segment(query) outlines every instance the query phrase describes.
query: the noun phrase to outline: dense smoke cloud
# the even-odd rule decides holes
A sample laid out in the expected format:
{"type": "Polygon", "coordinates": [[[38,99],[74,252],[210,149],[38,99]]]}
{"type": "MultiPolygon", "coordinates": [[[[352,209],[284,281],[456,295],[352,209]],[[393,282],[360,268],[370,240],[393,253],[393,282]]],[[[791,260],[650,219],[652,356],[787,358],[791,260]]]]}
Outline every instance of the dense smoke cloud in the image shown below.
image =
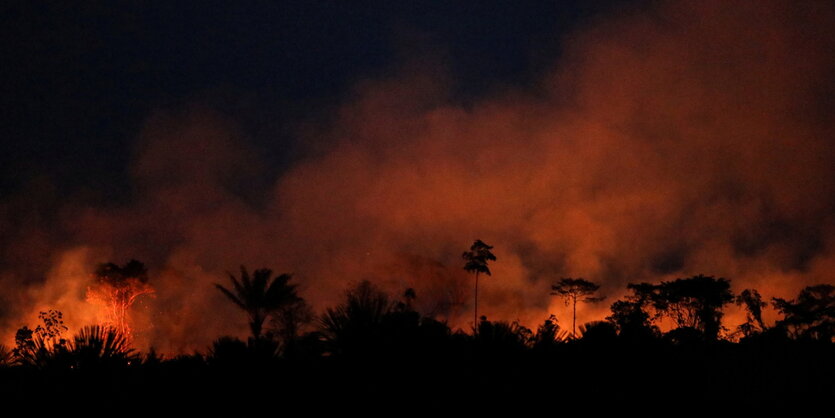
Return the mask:
{"type": "MultiPolygon", "coordinates": [[[[578,321],[601,319],[628,282],[661,280],[704,273],[732,279],[735,290],[756,286],[764,296],[793,296],[804,285],[832,281],[835,265],[835,145],[831,107],[835,84],[833,9],[828,3],[762,2],[749,5],[699,1],[668,4],[627,16],[609,16],[564,40],[564,54],[537,88],[502,92],[463,106],[450,97],[452,80],[411,61],[396,76],[360,82],[327,123],[298,130],[309,152],[281,175],[258,203],[239,192],[265,173],[267,163],[230,121],[199,105],[152,116],[139,137],[131,170],[136,190],[130,204],[88,207],[69,203],[50,223],[4,224],[4,255],[19,254],[10,238],[27,236],[26,258],[50,263],[43,281],[30,281],[16,263],[5,262],[2,285],[19,291],[4,311],[6,334],[45,307],[61,308],[72,325],[91,320],[91,313],[82,309],[84,284],[97,262],[139,259],[148,263],[156,297],[146,299],[135,318],[141,343],[172,352],[202,348],[220,334],[245,334],[244,317],[211,286],[242,264],[293,273],[302,295],[319,309],[336,302],[349,283],[369,278],[396,295],[415,287],[418,307],[468,328],[472,280],[462,269],[461,253],[477,238],[495,246],[496,260],[480,291],[480,312],[492,319],[517,320],[532,327],[554,312],[565,322],[566,307],[549,294],[551,282],[570,275],[600,282],[610,301],[596,306],[578,306],[578,321]],[[60,231],[60,239],[49,242],[50,228],[60,231]]],[[[16,215],[13,197],[2,206],[4,219],[16,215]]]]}

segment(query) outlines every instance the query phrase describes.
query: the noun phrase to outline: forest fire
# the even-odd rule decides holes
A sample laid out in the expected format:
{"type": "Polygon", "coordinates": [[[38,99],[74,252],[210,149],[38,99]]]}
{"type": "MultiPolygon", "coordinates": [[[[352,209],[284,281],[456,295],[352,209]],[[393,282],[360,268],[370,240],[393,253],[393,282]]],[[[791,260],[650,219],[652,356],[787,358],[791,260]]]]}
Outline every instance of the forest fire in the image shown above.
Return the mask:
{"type": "MultiPolygon", "coordinates": [[[[585,388],[639,376],[627,391],[647,387],[670,369],[656,359],[666,359],[693,374],[692,393],[732,391],[762,370],[821,389],[816,370],[835,370],[830,362],[798,378],[786,353],[809,362],[829,358],[835,331],[835,119],[831,118],[835,89],[835,6],[826,2],[686,0],[668,1],[464,2],[466,6],[342,10],[337,2],[265,2],[235,10],[236,1],[183,9],[180,1],[163,11],[99,6],[8,13],[22,25],[0,25],[16,54],[1,80],[6,121],[0,139],[0,207],[0,343],[27,356],[0,354],[0,362],[38,369],[42,357],[61,368],[110,340],[118,353],[136,349],[131,366],[230,376],[230,370],[280,374],[292,368],[312,381],[397,370],[424,383],[455,369],[463,381],[493,380],[475,394],[534,396],[537,385],[508,385],[527,370],[544,370],[579,397],[585,388]]],[[[750,391],[768,397],[782,392],[779,381],[750,391]]],[[[451,394],[456,382],[444,378],[440,385],[451,394]]],[[[111,368],[127,371],[123,354],[111,368]]],[[[348,377],[336,385],[355,388],[348,377]]]]}
{"type": "Polygon", "coordinates": [[[122,334],[129,342],[132,340],[133,332],[130,319],[130,308],[140,296],[151,294],[155,291],[148,283],[147,269],[140,261],[132,260],[121,267],[112,263],[101,264],[95,272],[94,283],[88,287],[86,297],[88,301],[101,306],[103,312],[101,325],[112,327],[122,334]]]}
{"type": "MultiPolygon", "coordinates": [[[[669,16],[674,25],[663,25],[640,14],[615,16],[571,37],[560,64],[543,69],[534,95],[524,90],[482,95],[465,105],[451,98],[456,83],[413,61],[351,87],[317,122],[292,128],[301,156],[272,172],[260,170],[273,165],[246,134],[252,127],[202,103],[154,110],[132,131],[125,169],[131,195],[116,199],[53,198],[47,184],[1,198],[2,222],[0,280],[11,290],[0,325],[9,334],[47,308],[61,309],[76,328],[98,320],[126,330],[133,320],[148,338],[147,345],[175,353],[206,347],[219,334],[236,332],[240,325],[212,285],[241,263],[294,273],[301,293],[319,311],[335,303],[346,284],[368,278],[394,295],[416,288],[416,305],[465,330],[472,326],[471,278],[457,267],[461,245],[478,236],[497,245],[495,278],[478,285],[478,310],[492,319],[518,320],[531,327],[554,313],[564,321],[574,315],[548,292],[558,277],[583,277],[598,283],[609,301],[624,295],[628,283],[703,274],[733,279],[734,291],[756,287],[765,299],[794,297],[804,286],[830,281],[835,269],[835,236],[832,125],[819,93],[829,91],[833,38],[824,23],[831,10],[798,10],[787,15],[784,5],[711,7],[682,3],[661,4],[651,15],[669,16]],[[149,312],[128,314],[132,303],[152,290],[145,278],[110,279],[90,271],[102,260],[138,258],[158,268],[152,280],[157,297],[148,301],[149,312]],[[733,15],[758,15],[744,31],[733,15]],[[817,109],[803,114],[789,109],[817,109]]],[[[577,304],[577,324],[609,315],[609,303],[577,304]]],[[[744,322],[744,311],[726,314],[727,321],[744,322]]],[[[766,308],[764,318],[773,322],[778,315],[766,308]]]]}

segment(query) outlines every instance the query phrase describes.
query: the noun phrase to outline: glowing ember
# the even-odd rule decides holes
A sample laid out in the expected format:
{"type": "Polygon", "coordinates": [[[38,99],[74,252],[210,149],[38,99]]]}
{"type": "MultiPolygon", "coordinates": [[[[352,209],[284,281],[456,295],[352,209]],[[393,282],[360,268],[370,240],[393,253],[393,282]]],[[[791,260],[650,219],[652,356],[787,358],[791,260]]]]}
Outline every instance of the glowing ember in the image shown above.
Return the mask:
{"type": "Polygon", "coordinates": [[[87,300],[104,306],[104,319],[101,324],[112,326],[129,340],[133,337],[129,321],[129,309],[140,295],[154,293],[153,289],[148,283],[147,270],[142,262],[131,260],[122,267],[112,263],[101,264],[95,272],[95,283],[87,288],[87,300]]]}

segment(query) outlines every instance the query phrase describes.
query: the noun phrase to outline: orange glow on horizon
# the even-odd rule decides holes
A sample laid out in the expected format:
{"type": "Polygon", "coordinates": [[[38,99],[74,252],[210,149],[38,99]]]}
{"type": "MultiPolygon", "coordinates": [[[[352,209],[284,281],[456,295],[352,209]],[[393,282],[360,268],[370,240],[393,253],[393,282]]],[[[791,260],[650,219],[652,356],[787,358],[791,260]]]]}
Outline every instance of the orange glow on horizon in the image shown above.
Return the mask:
{"type": "MultiPolygon", "coordinates": [[[[22,246],[20,260],[48,260],[37,278],[3,264],[0,281],[9,290],[9,313],[0,319],[0,331],[7,342],[19,326],[35,324],[39,310],[60,309],[72,332],[92,323],[110,322],[133,334],[138,348],[173,354],[204,350],[220,335],[247,336],[246,317],[213,287],[242,265],[293,274],[299,293],[320,313],[339,302],[348,285],[368,279],[398,299],[408,287],[416,290],[415,308],[469,332],[472,322],[473,278],[465,272],[459,255],[478,237],[496,248],[492,276],[479,278],[479,313],[494,321],[516,321],[533,330],[554,313],[563,331],[571,328],[571,309],[549,291],[559,277],[583,277],[600,284],[603,303],[577,305],[577,325],[605,318],[613,301],[625,296],[627,283],[660,281],[703,274],[730,279],[733,292],[756,287],[768,303],[772,297],[794,298],[804,286],[832,282],[835,275],[835,187],[833,122],[820,97],[831,88],[834,12],[831,6],[785,13],[787,5],[774,3],[662,2],[648,15],[610,16],[572,35],[554,68],[529,88],[503,88],[463,104],[455,98],[456,85],[436,66],[413,58],[384,77],[359,81],[322,122],[294,127],[301,157],[269,179],[271,162],[247,138],[248,129],[201,104],[154,111],[137,136],[130,166],[132,201],[100,206],[71,202],[56,220],[65,239],[47,230],[32,230],[33,244],[22,246]],[[87,292],[97,262],[134,257],[148,263],[155,298],[140,298],[152,290],[136,288],[129,294],[87,292]]],[[[736,305],[727,305],[722,323],[732,331],[746,316],[736,305]]],[[[770,307],[764,310],[767,325],[778,317],[770,307]]]]}

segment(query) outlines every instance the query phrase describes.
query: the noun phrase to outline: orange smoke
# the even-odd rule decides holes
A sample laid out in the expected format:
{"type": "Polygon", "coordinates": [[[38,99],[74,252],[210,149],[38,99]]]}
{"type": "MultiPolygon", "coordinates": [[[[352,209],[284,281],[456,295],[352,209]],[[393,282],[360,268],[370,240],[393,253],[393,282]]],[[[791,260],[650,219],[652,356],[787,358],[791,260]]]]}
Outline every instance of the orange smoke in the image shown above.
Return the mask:
{"type": "MultiPolygon", "coordinates": [[[[518,320],[532,328],[555,312],[565,326],[570,315],[562,302],[550,296],[550,285],[561,277],[582,277],[601,284],[606,303],[577,305],[578,324],[607,316],[609,304],[624,294],[627,282],[667,280],[702,273],[731,279],[735,291],[754,286],[765,296],[793,297],[803,285],[831,281],[835,270],[835,127],[830,116],[833,84],[833,8],[827,3],[761,2],[754,4],[695,1],[661,4],[643,13],[605,18],[564,40],[565,51],[538,87],[498,92],[464,106],[454,101],[449,78],[412,63],[390,78],[361,82],[326,124],[300,129],[298,137],[310,146],[306,155],[276,177],[272,187],[253,199],[251,185],[271,172],[232,121],[199,106],[152,116],[138,139],[132,173],[137,194],[132,201],[115,207],[68,207],[61,224],[72,239],[49,250],[55,266],[44,282],[29,286],[5,325],[14,327],[42,304],[63,311],[68,322],[90,317],[85,308],[66,303],[77,299],[78,284],[58,273],[70,267],[85,270],[107,258],[87,256],[85,265],[64,266],[66,256],[85,252],[146,261],[158,295],[137,318],[145,344],[172,352],[202,349],[220,334],[246,334],[245,318],[211,286],[240,264],[294,274],[300,293],[319,309],[337,302],[347,283],[370,278],[398,296],[408,287],[416,288],[419,307],[466,329],[472,284],[459,256],[476,237],[494,246],[497,259],[480,289],[480,311],[491,319],[518,320]]],[[[744,318],[730,309],[725,325],[734,326],[744,318]]],[[[2,283],[16,280],[10,271],[2,283]]]]}

